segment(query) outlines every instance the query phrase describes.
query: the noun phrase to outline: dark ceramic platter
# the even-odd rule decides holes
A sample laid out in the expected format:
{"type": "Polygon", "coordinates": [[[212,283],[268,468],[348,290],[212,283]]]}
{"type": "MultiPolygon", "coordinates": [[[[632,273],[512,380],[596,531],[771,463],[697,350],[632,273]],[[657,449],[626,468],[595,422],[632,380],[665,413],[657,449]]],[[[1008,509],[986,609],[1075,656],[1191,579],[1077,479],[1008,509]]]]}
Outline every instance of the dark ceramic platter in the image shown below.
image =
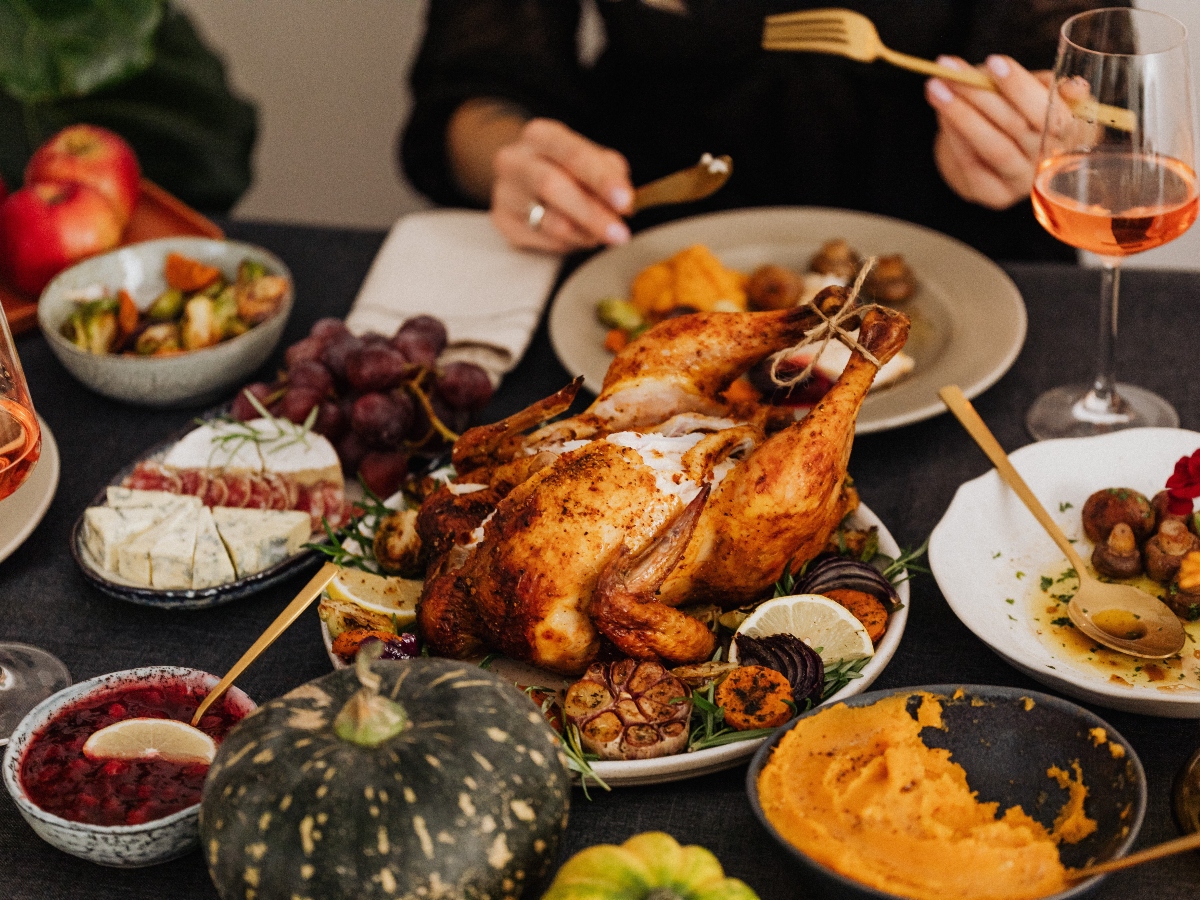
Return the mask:
{"type": "MultiPolygon", "coordinates": [[[[1132,746],[1110,725],[1091,712],[1071,702],[1039,692],[987,685],[934,685],[865,693],[842,701],[849,707],[862,707],[899,694],[929,693],[941,699],[946,730],[924,728],[920,736],[926,746],[951,750],[951,760],[965,768],[969,783],[981,802],[998,801],[1001,810],[1018,804],[1049,831],[1067,796],[1045,774],[1051,765],[1065,766],[1078,759],[1088,791],[1085,812],[1099,823],[1096,832],[1076,845],[1059,844],[1063,864],[1071,869],[1125,855],[1136,840],[1146,811],[1147,789],[1143,768],[1132,746]],[[1097,746],[1089,731],[1103,727],[1108,741],[1097,746]],[[1120,760],[1113,757],[1108,743],[1122,746],[1126,752],[1120,760]],[[1034,701],[1027,711],[1026,699],[1034,701]]],[[[814,876],[807,885],[818,897],[893,899],[891,894],[874,889],[836,873],[811,859],[784,839],[766,819],[758,798],[757,778],[781,738],[798,720],[822,713],[818,707],[779,729],[756,753],[747,772],[746,786],[750,804],[763,827],[814,876]]],[[[1095,876],[1045,900],[1077,897],[1095,888],[1105,876],[1095,876]]],[[[912,700],[909,711],[916,710],[917,700],[912,700]]]]}
{"type": "MultiPolygon", "coordinates": [[[[300,573],[315,570],[320,562],[317,551],[306,549],[266,569],[232,582],[208,588],[167,590],[141,587],[110,579],[106,572],[93,563],[82,542],[83,512],[72,527],[70,542],[72,554],[80,570],[88,581],[100,591],[119,600],[167,609],[201,609],[216,606],[251,595],[300,573]]],[[[162,458],[171,447],[197,426],[192,424],[174,434],[119,470],[89,505],[105,505],[107,487],[120,485],[139,463],[162,458]]],[[[230,405],[226,404],[200,415],[197,422],[207,422],[228,414],[230,405]]]]}

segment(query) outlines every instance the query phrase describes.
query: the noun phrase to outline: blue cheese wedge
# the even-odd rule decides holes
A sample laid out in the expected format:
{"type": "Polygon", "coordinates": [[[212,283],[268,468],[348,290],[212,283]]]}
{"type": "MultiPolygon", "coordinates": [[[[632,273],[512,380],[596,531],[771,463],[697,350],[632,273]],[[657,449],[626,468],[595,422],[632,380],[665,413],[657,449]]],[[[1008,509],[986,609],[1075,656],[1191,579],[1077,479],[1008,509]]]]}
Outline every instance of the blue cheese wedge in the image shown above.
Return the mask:
{"type": "Polygon", "coordinates": [[[87,508],[84,514],[81,535],[85,547],[95,563],[107,571],[116,572],[118,568],[118,549],[120,545],[142,534],[168,516],[174,507],[165,509],[158,507],[113,508],[108,506],[87,508]]]}
{"type": "Polygon", "coordinates": [[[187,589],[192,588],[194,559],[197,537],[198,514],[193,510],[185,510],[182,514],[163,526],[153,529],[158,538],[150,549],[151,586],[158,589],[187,589]]]}
{"type": "Polygon", "coordinates": [[[212,512],[206,507],[202,507],[198,515],[191,587],[198,589],[216,586],[234,581],[236,574],[232,561],[218,531],[212,512]]]}
{"type": "Polygon", "coordinates": [[[117,549],[118,562],[116,571],[125,580],[143,586],[153,586],[152,575],[152,554],[159,542],[167,532],[172,532],[184,522],[192,520],[194,547],[194,524],[196,516],[195,509],[186,505],[138,536],[119,545],[117,549]]]}
{"type": "Polygon", "coordinates": [[[219,534],[232,560],[238,579],[267,568],[297,553],[311,537],[311,517],[305,512],[214,507],[212,512],[219,534]]]}

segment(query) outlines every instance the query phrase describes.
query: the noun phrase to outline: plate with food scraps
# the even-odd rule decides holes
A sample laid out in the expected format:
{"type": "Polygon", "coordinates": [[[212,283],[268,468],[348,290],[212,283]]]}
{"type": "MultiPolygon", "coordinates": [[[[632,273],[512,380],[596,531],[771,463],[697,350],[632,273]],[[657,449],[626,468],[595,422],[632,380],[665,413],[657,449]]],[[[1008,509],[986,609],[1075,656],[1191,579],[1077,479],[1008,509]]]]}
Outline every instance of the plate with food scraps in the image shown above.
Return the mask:
{"type": "MultiPolygon", "coordinates": [[[[946,601],[962,622],[1007,662],[1039,682],[1076,699],[1122,711],[1180,718],[1200,718],[1200,619],[1184,622],[1189,638],[1181,655],[1161,661],[1139,659],[1097,646],[1071,625],[1065,608],[1079,581],[1063,555],[1022,503],[993,470],[961,485],[929,541],[929,564],[946,601]]],[[[1010,460],[1086,561],[1092,557],[1093,545],[1084,534],[1081,512],[1091,494],[1110,488],[1139,492],[1147,498],[1162,490],[1178,459],[1200,449],[1200,433],[1168,428],[1140,428],[1091,437],[1038,442],[1013,451],[1010,460]]],[[[1137,583],[1159,597],[1167,594],[1166,586],[1141,578],[1137,583]]]]}
{"type": "Polygon", "coordinates": [[[642,231],[624,245],[603,250],[575,270],[555,295],[549,318],[550,339],[563,366],[574,375],[583,375],[586,388],[598,394],[613,356],[604,346],[608,329],[597,317],[597,303],[606,298],[628,298],[634,277],[649,266],[697,244],[708,248],[724,265],[747,275],[769,263],[801,273],[826,242],[843,238],[860,257],[900,255],[916,276],[916,294],[895,306],[911,316],[913,324],[904,352],[913,360],[912,372],[872,391],[863,404],[857,420],[857,434],[882,431],[930,418],[945,412],[936,390],[948,383],[960,384],[968,397],[975,397],[996,382],[1014,362],[1025,339],[1027,314],[1017,286],[999,266],[969,246],[936,231],[880,215],[819,207],[777,207],[720,212],[684,219],[642,231]]]}
{"type": "MultiPolygon", "coordinates": [[[[581,780],[586,788],[601,781],[611,787],[663,783],[701,776],[730,768],[748,761],[767,735],[650,759],[589,762],[590,773],[581,780]]],[[[321,636],[334,669],[348,665],[334,650],[329,621],[339,630],[348,624],[398,630],[412,629],[420,582],[392,577],[387,588],[379,582],[371,597],[378,602],[357,607],[354,596],[360,576],[350,572],[344,589],[325,594],[319,607],[321,636]]],[[[893,579],[900,604],[888,617],[886,630],[875,646],[871,658],[842,687],[824,698],[823,704],[865,692],[890,662],[899,644],[907,622],[910,591],[903,570],[893,579]]],[[[563,691],[573,680],[517,661],[494,655],[477,661],[531,692],[539,700],[563,691]]],[[[893,560],[902,557],[902,551],[882,522],[866,505],[861,503],[845,524],[855,530],[877,529],[878,553],[893,560]]],[[[370,554],[367,539],[356,546],[350,538],[343,545],[354,554],[370,554]]],[[[398,495],[385,502],[388,508],[403,507],[405,501],[398,495]]],[[[361,529],[366,539],[373,533],[368,522],[361,529]]],[[[406,637],[414,651],[418,642],[406,637]]],[[[364,593],[373,589],[367,584],[364,593]]]]}
{"type": "Polygon", "coordinates": [[[316,554],[306,545],[324,540],[324,520],[339,528],[347,516],[343,478],[336,453],[328,441],[305,426],[270,417],[238,423],[220,406],[120,470],[77,520],[71,535],[71,550],[82,573],[94,586],[110,596],[135,603],[173,609],[202,609],[245,597],[317,565],[316,554]]]}

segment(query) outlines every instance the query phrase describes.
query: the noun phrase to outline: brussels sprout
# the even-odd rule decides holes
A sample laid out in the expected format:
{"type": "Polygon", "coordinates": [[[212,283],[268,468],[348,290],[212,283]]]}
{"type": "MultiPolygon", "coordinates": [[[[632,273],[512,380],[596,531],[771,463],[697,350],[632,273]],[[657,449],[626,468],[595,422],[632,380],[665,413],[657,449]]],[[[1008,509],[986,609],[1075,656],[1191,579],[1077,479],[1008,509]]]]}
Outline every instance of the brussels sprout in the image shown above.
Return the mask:
{"type": "Polygon", "coordinates": [[[611,328],[618,328],[627,332],[632,332],[644,327],[647,323],[636,307],[629,301],[615,297],[601,300],[597,305],[597,315],[601,323],[611,328]]]}
{"type": "Polygon", "coordinates": [[[239,282],[236,289],[238,312],[241,318],[252,325],[260,323],[271,317],[279,309],[287,292],[287,281],[284,277],[275,275],[264,275],[250,282],[239,282]]]}
{"type": "Polygon", "coordinates": [[[146,356],[181,350],[180,330],[178,324],[171,322],[151,325],[144,330],[137,338],[134,349],[137,354],[146,356]]]}
{"type": "Polygon", "coordinates": [[[217,344],[221,338],[220,331],[215,318],[215,304],[211,298],[203,296],[195,296],[186,303],[181,324],[181,338],[184,349],[191,350],[200,349],[217,344]]]}
{"type": "Polygon", "coordinates": [[[118,302],[115,298],[105,298],[80,304],[60,330],[61,334],[82,350],[95,354],[107,354],[116,348],[119,337],[118,316],[117,318],[118,302]]]}
{"type": "Polygon", "coordinates": [[[262,263],[246,258],[239,265],[237,271],[237,282],[241,284],[245,284],[262,277],[268,274],[267,270],[262,263]]]}
{"type": "Polygon", "coordinates": [[[174,288],[168,288],[154,300],[147,312],[148,318],[153,322],[165,322],[178,320],[183,310],[185,299],[182,291],[174,288]]]}
{"type": "Polygon", "coordinates": [[[238,315],[238,304],[235,287],[229,286],[214,299],[214,320],[222,341],[244,333],[249,330],[249,325],[238,315]]]}

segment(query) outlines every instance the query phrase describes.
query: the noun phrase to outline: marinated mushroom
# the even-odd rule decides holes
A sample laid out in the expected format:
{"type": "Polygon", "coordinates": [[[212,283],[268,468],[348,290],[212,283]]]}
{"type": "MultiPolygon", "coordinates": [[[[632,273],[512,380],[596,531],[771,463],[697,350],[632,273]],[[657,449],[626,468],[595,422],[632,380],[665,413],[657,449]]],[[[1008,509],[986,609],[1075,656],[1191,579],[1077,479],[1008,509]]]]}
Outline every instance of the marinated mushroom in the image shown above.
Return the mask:
{"type": "Polygon", "coordinates": [[[1117,523],[1124,523],[1130,527],[1137,542],[1142,543],[1154,532],[1155,516],[1149,501],[1143,494],[1129,488],[1106,488],[1091,494],[1085,503],[1082,512],[1082,520],[1084,531],[1089,540],[1096,544],[1103,543],[1117,523]]]}
{"type": "Polygon", "coordinates": [[[792,308],[796,305],[804,284],[803,279],[796,273],[782,266],[766,264],[755,270],[750,277],[747,284],[747,297],[750,308],[758,310],[776,310],[792,308]]]}
{"type": "Polygon", "coordinates": [[[809,262],[809,270],[816,273],[835,276],[849,283],[856,277],[863,261],[844,239],[834,239],[824,244],[809,262]]]}
{"type": "Polygon", "coordinates": [[[1099,574],[1117,579],[1132,578],[1142,573],[1142,559],[1133,530],[1125,522],[1118,522],[1113,527],[1106,541],[1097,544],[1093,552],[1091,561],[1093,566],[1099,574]]]}
{"type": "Polygon", "coordinates": [[[1185,555],[1176,574],[1163,599],[1173,610],[1179,616],[1190,621],[1200,619],[1200,550],[1193,550],[1185,555]]]}
{"type": "Polygon", "coordinates": [[[1186,524],[1189,517],[1172,513],[1168,510],[1169,493],[1165,490],[1161,490],[1155,494],[1151,500],[1151,506],[1155,516],[1156,528],[1169,519],[1173,519],[1181,521],[1186,524]]]}
{"type": "Polygon", "coordinates": [[[909,300],[916,292],[916,277],[903,258],[899,254],[880,257],[867,275],[863,286],[866,294],[879,303],[893,305],[909,300]]]}
{"type": "Polygon", "coordinates": [[[1185,555],[1194,550],[1200,550],[1200,538],[1190,532],[1182,518],[1166,518],[1160,525],[1157,533],[1148,540],[1144,547],[1144,561],[1146,573],[1153,580],[1164,583],[1170,582],[1175,576],[1185,555]]]}

